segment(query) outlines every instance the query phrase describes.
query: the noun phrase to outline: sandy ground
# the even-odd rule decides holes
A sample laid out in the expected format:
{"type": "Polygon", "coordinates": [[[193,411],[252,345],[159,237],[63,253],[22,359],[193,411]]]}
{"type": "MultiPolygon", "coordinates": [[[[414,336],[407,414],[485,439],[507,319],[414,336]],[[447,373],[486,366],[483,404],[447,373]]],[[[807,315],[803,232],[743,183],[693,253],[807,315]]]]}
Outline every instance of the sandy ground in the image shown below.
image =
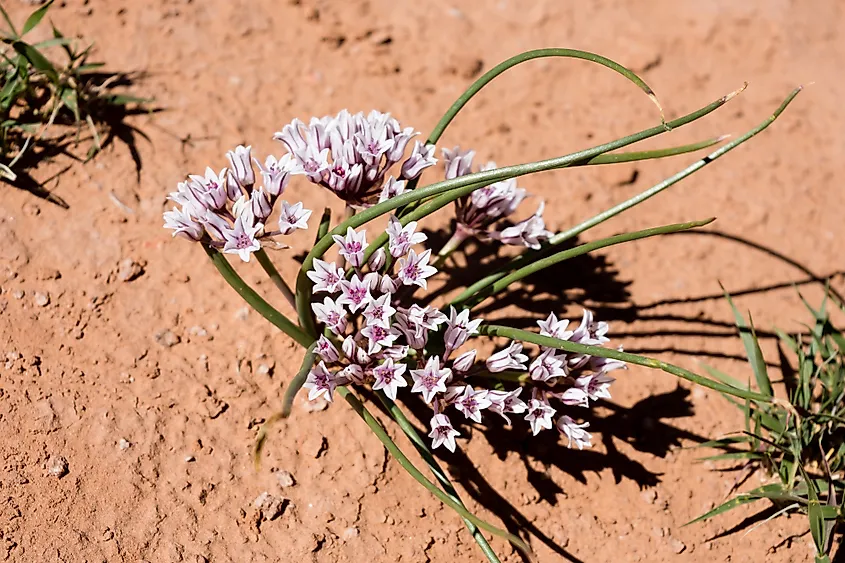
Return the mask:
{"type": "MultiPolygon", "coordinates": [[[[459,520],[408,477],[343,403],[315,413],[299,402],[291,419],[273,428],[262,469],[255,471],[248,456],[260,422],[278,409],[282,388],[299,365],[299,349],[236,299],[196,246],[172,240],[160,226],[165,196],[186,173],[222,165],[224,150],[247,141],[263,154],[276,150],[271,134],[292,118],[378,108],[425,132],[481,70],[530,47],[565,46],[597,51],[643,73],[673,118],[750,82],[748,90],[722,110],[649,146],[741,132],[763,120],[795,85],[813,83],[768,132],[663,195],[589,233],[587,238],[683,220],[718,216],[706,234],[680,235],[618,247],[563,269],[552,284],[533,285],[537,316],[551,309],[576,317],[583,303],[611,322],[613,338],[631,351],[647,353],[698,370],[702,361],[748,377],[719,281],[754,313],[757,327],[797,330],[806,317],[792,284],[817,303],[823,291],[813,280],[830,276],[842,291],[845,130],[841,69],[845,5],[835,0],[686,1],[676,0],[398,2],[394,1],[66,0],[51,11],[57,27],[93,39],[109,68],[149,73],[135,88],[165,110],[133,121],[150,139],[137,138],[142,166],[139,176],[127,147],[119,142],[91,164],[75,164],[50,187],[70,204],[68,211],[7,187],[0,194],[0,484],[0,559],[23,562],[212,561],[480,561],[480,554],[459,520]],[[265,491],[282,502],[274,520],[254,508],[254,500],[265,491]],[[46,469],[65,458],[68,473],[59,479],[46,469]],[[139,276],[123,282],[130,263],[143,266],[139,276]]],[[[703,452],[685,447],[741,427],[740,415],[714,393],[680,384],[669,375],[634,367],[614,386],[614,401],[596,412],[597,446],[583,453],[503,427],[474,428],[462,454],[442,455],[473,511],[511,529],[527,531],[540,561],[810,561],[809,536],[795,537],[805,523],[793,517],[722,537],[754,512],[738,511],[705,525],[680,526],[724,498],[736,477],[695,461],[703,452]]],[[[620,77],[583,61],[538,61],[513,71],[477,97],[447,132],[443,146],[461,143],[505,165],[559,155],[653,125],[660,117],[645,97],[620,77]]],[[[687,156],[661,162],[563,171],[527,179],[522,184],[547,200],[547,221],[563,229],[655,183],[695,159],[687,156]]],[[[289,189],[316,209],[337,203],[302,181],[289,189]]],[[[492,543],[508,562],[522,559],[498,538],[492,543]]],[[[18,20],[31,8],[13,0],[4,3],[18,20]]],[[[291,277],[298,267],[288,254],[279,265],[291,277]]],[[[269,291],[253,268],[246,278],[269,291]]],[[[765,337],[766,353],[775,362],[772,338],[765,337]]],[[[56,164],[34,173],[45,179],[56,164]]]]}

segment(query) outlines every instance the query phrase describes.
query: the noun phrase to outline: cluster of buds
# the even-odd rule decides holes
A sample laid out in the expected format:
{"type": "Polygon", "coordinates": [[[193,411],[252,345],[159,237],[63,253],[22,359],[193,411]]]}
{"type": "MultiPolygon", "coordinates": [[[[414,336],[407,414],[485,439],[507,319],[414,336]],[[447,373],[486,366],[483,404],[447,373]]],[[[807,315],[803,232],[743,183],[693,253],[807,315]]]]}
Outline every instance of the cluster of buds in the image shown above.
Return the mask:
{"type": "MultiPolygon", "coordinates": [[[[433,409],[430,435],[433,446],[454,450],[457,431],[451,421],[452,407],[469,421],[481,422],[484,409],[502,417],[510,424],[510,415],[522,415],[535,433],[555,427],[577,448],[592,445],[587,423],[578,423],[561,409],[589,406],[591,402],[609,396],[610,372],[625,366],[621,362],[542,347],[535,351],[525,350],[522,342],[514,341],[482,362],[470,342],[479,332],[480,319],[470,319],[470,310],[442,310],[412,302],[413,290],[427,288],[427,280],[438,271],[430,262],[432,250],[416,247],[427,240],[414,221],[404,225],[392,215],[386,230],[388,245],[368,253],[367,231],[348,228],[344,236],[333,236],[340,252],[337,263],[316,258],[307,274],[317,298],[310,305],[324,332],[314,347],[320,359],[310,371],[305,385],[311,401],[321,396],[330,401],[339,385],[368,385],[395,400],[400,388],[408,387],[433,409]]],[[[301,175],[335,193],[350,206],[359,207],[392,198],[405,190],[405,181],[417,178],[424,169],[435,164],[434,148],[416,141],[397,178],[385,176],[389,168],[403,159],[406,147],[416,133],[382,112],[351,114],[344,110],[334,117],[313,118],[308,126],[296,119],[275,136],[289,151],[280,158],[268,156],[263,164],[251,157],[250,147],[241,146],[227,153],[228,167],[216,172],[209,167],[203,176],[191,175],[168,198],[181,206],[164,213],[165,226],[178,236],[239,255],[244,262],[264,245],[284,246],[273,238],[306,228],[311,212],[300,203],[281,202],[277,231],[265,228],[292,176],[301,175]],[[262,184],[257,187],[254,163],[259,169],[262,184]]],[[[493,224],[512,215],[527,194],[512,180],[504,180],[478,190],[457,201],[457,239],[472,235],[537,249],[549,235],[542,218],[543,203],[532,217],[498,231],[493,224]]],[[[607,323],[595,322],[591,312],[585,311],[580,325],[573,330],[553,314],[539,323],[541,334],[576,343],[600,346],[607,344],[607,323]]],[[[443,150],[447,179],[470,173],[474,151],[443,150]]],[[[492,161],[481,170],[496,168],[492,161]]]]}
{"type": "MultiPolygon", "coordinates": [[[[506,244],[539,249],[542,242],[553,234],[546,229],[543,216],[544,202],[540,203],[536,212],[528,218],[513,225],[498,229],[490,227],[495,223],[512,215],[528,194],[524,189],[518,187],[515,179],[506,179],[481,188],[457,200],[456,205],[457,235],[462,238],[470,235],[482,238],[492,238],[506,244]]],[[[442,149],[446,179],[451,179],[471,173],[475,150],[462,151],[459,146],[451,150],[442,149]]],[[[479,172],[497,168],[494,161],[480,167],[479,172]]]]}
{"type": "Polygon", "coordinates": [[[168,199],[180,205],[164,213],[165,227],[173,230],[173,235],[194,241],[202,241],[227,253],[238,254],[243,261],[249,261],[251,254],[268,244],[277,248],[285,246],[273,239],[277,236],[290,234],[299,229],[306,229],[312,211],[304,208],[300,201],[292,205],[282,200],[277,230],[267,230],[266,226],[279,198],[283,194],[292,176],[303,172],[288,154],[279,159],[269,155],[263,165],[256,160],[262,179],[262,186],[255,188],[256,178],[250,147],[239,146],[226,154],[230,166],[217,172],[208,167],[204,176],[190,175],[187,180],[179,183],[176,191],[169,194],[168,199]]]}
{"type": "MultiPolygon", "coordinates": [[[[587,423],[578,424],[566,413],[553,420],[559,409],[551,404],[586,408],[591,402],[609,396],[610,372],[625,364],[587,355],[566,354],[552,348],[540,347],[533,361],[524,352],[523,343],[516,341],[480,362],[476,348],[464,349],[483,321],[470,318],[469,311],[452,308],[447,312],[414,303],[403,307],[403,286],[426,286],[428,278],[437,272],[429,263],[430,249],[417,254],[413,246],[427,240],[424,234],[416,232],[416,222],[404,226],[393,216],[387,229],[389,255],[397,260],[395,268],[388,266],[383,248],[374,253],[367,264],[362,259],[367,248],[366,231],[348,230],[345,237],[337,237],[340,253],[351,270],[346,272],[339,264],[316,259],[307,275],[314,283],[314,292],[325,294],[321,302],[312,302],[312,309],[325,330],[315,348],[320,360],[310,372],[305,384],[311,401],[321,396],[330,401],[336,388],[343,385],[368,385],[395,400],[401,387],[418,394],[433,410],[430,435],[434,449],[442,445],[453,452],[458,434],[450,419],[450,406],[470,421],[481,423],[483,409],[501,415],[510,424],[509,414],[522,414],[534,433],[556,426],[572,446],[589,446],[591,436],[585,429],[587,423]],[[508,391],[502,385],[502,381],[512,381],[522,371],[526,377],[518,377],[524,385],[508,391]],[[530,394],[522,395],[524,387],[530,388],[530,394]]],[[[583,344],[600,345],[607,343],[607,323],[594,322],[592,312],[586,310],[580,325],[574,330],[567,330],[570,321],[560,320],[553,314],[539,324],[543,335],[583,344]]]]}
{"type": "Polygon", "coordinates": [[[374,110],[366,116],[362,113],[351,114],[345,109],[336,115],[312,119],[308,125],[296,118],[273,137],[284,143],[290,154],[309,180],[330,190],[352,207],[365,207],[403,193],[406,181],[417,178],[424,169],[435,164],[434,146],[415,141],[409,157],[402,162],[398,176],[384,176],[391,167],[403,160],[407,145],[418,133],[412,128],[402,128],[397,120],[386,114],[374,110]]]}

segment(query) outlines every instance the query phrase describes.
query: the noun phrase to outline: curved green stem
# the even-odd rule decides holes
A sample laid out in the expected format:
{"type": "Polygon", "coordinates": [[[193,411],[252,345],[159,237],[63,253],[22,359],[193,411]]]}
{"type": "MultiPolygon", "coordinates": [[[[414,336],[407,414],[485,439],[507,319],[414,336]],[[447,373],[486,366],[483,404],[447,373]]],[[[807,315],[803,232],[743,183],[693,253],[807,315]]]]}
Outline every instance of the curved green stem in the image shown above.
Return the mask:
{"type": "MultiPolygon", "coordinates": [[[[550,247],[562,243],[603,222],[637,205],[654,196],[692,174],[764,130],[781,114],[802,88],[800,87],[791,92],[774,113],[762,123],[735,140],[725,145],[681,171],[639,194],[567,230],[557,234],[550,238],[545,248],[539,251],[526,251],[513,259],[499,270],[482,278],[470,286],[458,298],[463,299],[504,277],[507,273],[527,265],[548,253],[550,247]]],[[[666,124],[672,126],[675,122],[666,124]]]]}
{"type": "Polygon", "coordinates": [[[607,58],[599,55],[579,50],[559,48],[548,48],[529,51],[510,58],[495,66],[480,77],[456,100],[439,121],[426,141],[430,144],[435,144],[440,138],[450,123],[469,101],[475,95],[495,78],[509,69],[524,62],[539,58],[550,57],[560,57],[580,59],[596,63],[606,67],[622,75],[643,90],[658,108],[661,114],[661,118],[663,122],[663,109],[652,89],[634,72],[607,58]]]}
{"type": "Polygon", "coordinates": [[[456,298],[451,304],[457,307],[463,306],[471,309],[486,299],[499,293],[515,282],[561,262],[602,248],[655,236],[683,231],[701,227],[713,222],[716,218],[710,218],[705,220],[656,227],[639,231],[617,235],[564,250],[545,258],[540,259],[509,274],[473,294],[466,291],[456,298]]]}
{"type": "Polygon", "coordinates": [[[339,387],[336,392],[343,397],[370,428],[389,452],[412,477],[438,498],[442,502],[451,508],[464,518],[478,527],[507,540],[524,553],[529,559],[533,561],[533,553],[530,548],[522,539],[515,535],[491,525],[475,516],[425,477],[409,460],[393,441],[381,425],[366,408],[357,397],[344,387],[339,387]]]}
{"type": "Polygon", "coordinates": [[[334,243],[330,235],[338,234],[343,235],[348,227],[356,228],[396,209],[417,201],[448,192],[466,188],[475,185],[467,194],[489,183],[547,170],[563,168],[652,137],[701,118],[720,107],[742,91],[744,87],[719,99],[696,111],[677,119],[601,145],[559,157],[525,164],[511,166],[470,174],[456,178],[435,183],[428,186],[404,193],[367,209],[342,222],[318,241],[306,257],[300,270],[296,284],[297,308],[302,326],[311,334],[317,334],[313,329],[313,321],[310,317],[311,284],[305,273],[313,267],[313,259],[320,258],[334,243]]]}
{"type": "Polygon", "coordinates": [[[289,303],[295,310],[296,306],[295,296],[290,288],[272,262],[263,247],[254,253],[259,263],[274,284],[281,292],[289,303]]]}
{"type": "Polygon", "coordinates": [[[214,265],[229,285],[252,307],[269,321],[305,348],[316,340],[304,332],[284,315],[268,303],[250,287],[246,283],[235,271],[224,255],[210,246],[203,243],[203,247],[214,265]]]}
{"type": "Polygon", "coordinates": [[[661,370],[686,380],[732,396],[765,402],[770,402],[771,398],[749,390],[736,388],[701,376],[682,368],[654,359],[599,346],[584,345],[538,334],[523,330],[499,325],[483,324],[479,328],[479,333],[490,336],[499,336],[514,340],[529,342],[542,346],[549,347],[577,354],[586,354],[599,357],[614,359],[633,364],[661,370]]]}
{"type": "MultiPolygon", "coordinates": [[[[444,491],[456,502],[465,507],[459,497],[457,492],[448,477],[442,469],[425,442],[418,433],[415,428],[395,402],[388,397],[381,391],[377,391],[376,395],[397,423],[414,445],[418,452],[437,479],[444,491]]],[[[465,524],[487,558],[492,563],[500,563],[499,559],[479,529],[470,520],[464,519],[465,524]]]]}
{"type": "Polygon", "coordinates": [[[713,146],[727,139],[731,135],[723,135],[717,137],[690,144],[666,148],[643,151],[634,151],[622,153],[613,153],[600,155],[584,163],[586,165],[600,165],[621,163],[657,159],[689,153],[713,146]]]}

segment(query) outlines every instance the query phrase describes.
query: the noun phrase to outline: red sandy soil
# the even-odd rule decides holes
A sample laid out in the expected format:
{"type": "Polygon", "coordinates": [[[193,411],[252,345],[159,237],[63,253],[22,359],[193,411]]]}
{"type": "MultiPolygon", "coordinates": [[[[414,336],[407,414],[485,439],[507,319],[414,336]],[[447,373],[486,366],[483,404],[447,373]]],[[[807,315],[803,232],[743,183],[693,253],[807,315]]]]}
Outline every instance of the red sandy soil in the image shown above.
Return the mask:
{"type": "MultiPolygon", "coordinates": [[[[845,139],[842,72],[845,5],[836,0],[693,1],[677,0],[399,2],[395,1],[69,0],[55,4],[50,16],[60,29],[92,39],[110,69],[148,72],[134,91],[153,96],[163,112],[131,121],[150,137],[137,139],[143,166],[138,179],[129,150],[119,142],[88,165],[76,164],[49,186],[71,206],[66,210],[7,186],[0,194],[0,466],[0,560],[27,562],[422,561],[480,561],[480,553],[456,515],[418,487],[343,403],[313,413],[299,401],[291,419],[272,427],[262,467],[255,470],[249,456],[260,422],[279,409],[281,389],[299,366],[301,350],[244,305],[216,274],[198,246],[172,240],[161,227],[165,196],[186,173],[224,164],[223,152],[241,142],[252,144],[258,154],[280,151],[271,134],[293,118],[378,108],[425,132],[480,71],[529,48],[556,46],[595,50],[643,73],[673,118],[751,82],[746,92],[709,118],[650,143],[651,148],[744,131],[766,118],[795,85],[812,83],[770,130],[669,191],[588,234],[586,239],[660,224],[717,216],[707,235],[679,235],[616,247],[566,273],[567,301],[561,304],[559,291],[539,295],[573,318],[587,304],[610,321],[615,343],[701,371],[703,361],[746,379],[749,375],[718,281],[754,314],[757,327],[796,330],[808,318],[791,284],[797,283],[810,301],[819,303],[824,289],[811,279],[830,277],[842,291],[845,139]],[[287,501],[273,520],[253,506],[262,492],[287,501]],[[121,263],[143,265],[140,276],[122,282],[121,263]],[[58,479],[46,470],[63,456],[69,473],[58,479]],[[291,472],[296,485],[281,487],[279,471],[291,472]]],[[[708,541],[740,524],[754,510],[739,510],[702,525],[680,526],[724,499],[737,476],[696,461],[695,436],[713,437],[741,428],[740,414],[715,393],[680,383],[668,374],[632,367],[613,388],[613,407],[597,409],[596,446],[582,453],[547,440],[522,439],[523,428],[474,427],[461,455],[442,455],[471,510],[496,523],[527,531],[539,561],[811,561],[805,522],[795,516],[708,541]]],[[[451,126],[442,144],[471,146],[503,165],[569,153],[659,123],[656,109],[636,88],[606,69],[580,61],[543,60],[515,69],[480,94],[451,126]]],[[[546,173],[521,183],[547,200],[547,223],[561,230],[642,190],[695,160],[689,155],[664,161],[546,173]]],[[[306,182],[293,182],[291,192],[317,209],[338,203],[306,182]]],[[[241,271],[286,310],[254,267],[241,271]]],[[[503,540],[492,540],[505,562],[522,560],[503,540]]],[[[3,3],[19,22],[31,7],[12,0],[3,3]]],[[[292,253],[278,259],[286,277],[297,272],[292,253]]],[[[57,162],[34,172],[44,180],[60,167],[57,162]]],[[[766,337],[765,352],[776,362],[773,339],[766,337]]],[[[309,233],[295,239],[302,249],[310,245],[309,233]]],[[[766,477],[755,473],[746,487],[766,477]]]]}

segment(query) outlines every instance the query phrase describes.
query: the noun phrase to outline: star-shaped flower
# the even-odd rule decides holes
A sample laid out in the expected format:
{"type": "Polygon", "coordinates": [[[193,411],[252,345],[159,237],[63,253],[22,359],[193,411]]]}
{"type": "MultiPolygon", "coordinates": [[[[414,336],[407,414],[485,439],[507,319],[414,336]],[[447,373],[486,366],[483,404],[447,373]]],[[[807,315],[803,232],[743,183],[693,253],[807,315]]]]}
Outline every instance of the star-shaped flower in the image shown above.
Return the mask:
{"type": "Polygon", "coordinates": [[[418,256],[412,248],[408,253],[407,259],[403,257],[398,260],[398,276],[402,281],[404,285],[418,285],[424,289],[428,288],[426,279],[436,273],[437,269],[432,266],[428,265],[431,254],[431,249],[426,250],[418,256]]]}
{"type": "Polygon", "coordinates": [[[437,356],[433,356],[428,359],[424,369],[415,369],[410,371],[414,384],[411,391],[422,393],[425,402],[430,404],[434,398],[436,393],[446,391],[446,381],[451,374],[450,368],[440,368],[440,358],[437,356]]]}
{"type": "Polygon", "coordinates": [[[392,400],[396,400],[398,388],[407,386],[407,382],[402,376],[408,366],[401,363],[395,364],[393,360],[389,358],[383,363],[373,369],[373,374],[375,381],[372,387],[375,390],[384,390],[385,394],[392,400]]]}
{"type": "Polygon", "coordinates": [[[366,230],[362,230],[359,234],[349,226],[344,238],[339,235],[333,235],[334,242],[340,246],[340,255],[344,257],[354,268],[360,268],[364,263],[364,252],[369,245],[366,240],[366,230]]]}
{"type": "Polygon", "coordinates": [[[430,423],[432,429],[428,436],[432,438],[432,450],[444,444],[450,452],[454,452],[456,446],[455,439],[460,433],[454,429],[448,417],[443,414],[435,414],[430,423]]]}

